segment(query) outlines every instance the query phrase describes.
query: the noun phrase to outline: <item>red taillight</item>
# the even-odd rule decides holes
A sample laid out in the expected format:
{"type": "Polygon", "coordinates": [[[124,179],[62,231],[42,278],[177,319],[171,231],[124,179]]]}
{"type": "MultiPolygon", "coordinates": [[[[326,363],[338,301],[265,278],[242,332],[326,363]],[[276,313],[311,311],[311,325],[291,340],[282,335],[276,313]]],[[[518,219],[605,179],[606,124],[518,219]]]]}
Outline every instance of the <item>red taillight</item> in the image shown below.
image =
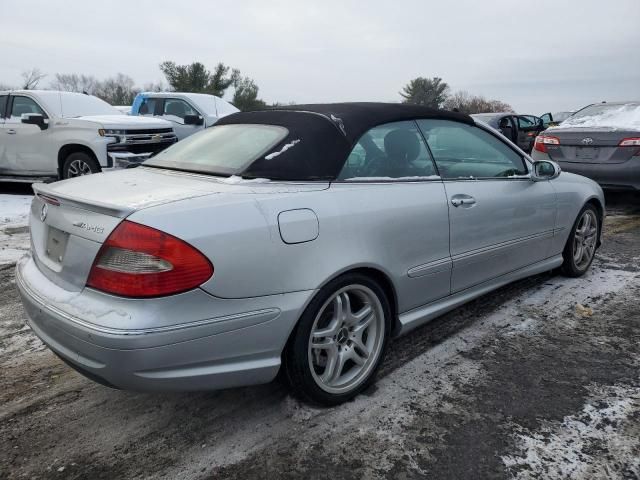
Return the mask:
{"type": "Polygon", "coordinates": [[[89,275],[87,286],[112,294],[129,297],[155,297],[181,293],[199,286],[212,276],[214,270],[210,261],[194,247],[171,235],[153,228],[125,220],[111,233],[97,254],[89,275]]]}
{"type": "Polygon", "coordinates": [[[544,153],[547,153],[546,145],[560,145],[560,139],[554,136],[545,135],[541,135],[536,137],[534,145],[534,150],[544,153]]]}
{"type": "Polygon", "coordinates": [[[640,146],[640,138],[638,137],[634,137],[630,138],[626,138],[620,141],[618,145],[619,146],[640,146]]]}

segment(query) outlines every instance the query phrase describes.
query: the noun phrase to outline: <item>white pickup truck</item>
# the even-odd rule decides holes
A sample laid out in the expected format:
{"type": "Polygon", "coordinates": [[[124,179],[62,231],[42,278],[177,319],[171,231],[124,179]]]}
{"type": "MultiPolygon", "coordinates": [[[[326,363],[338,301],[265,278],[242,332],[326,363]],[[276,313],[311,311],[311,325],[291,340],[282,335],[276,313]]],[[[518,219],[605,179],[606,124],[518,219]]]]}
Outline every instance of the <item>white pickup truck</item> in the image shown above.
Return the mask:
{"type": "Polygon", "coordinates": [[[160,118],[171,122],[179,140],[210,126],[216,123],[220,118],[240,111],[236,107],[219,97],[213,95],[183,92],[142,92],[137,95],[131,108],[130,115],[160,118]]]}
{"type": "Polygon", "coordinates": [[[93,96],[71,92],[23,90],[19,91],[0,91],[0,181],[30,182],[46,179],[61,179],[103,171],[134,166],[176,142],[177,138],[171,124],[165,120],[124,115],[109,104],[93,96]]]}

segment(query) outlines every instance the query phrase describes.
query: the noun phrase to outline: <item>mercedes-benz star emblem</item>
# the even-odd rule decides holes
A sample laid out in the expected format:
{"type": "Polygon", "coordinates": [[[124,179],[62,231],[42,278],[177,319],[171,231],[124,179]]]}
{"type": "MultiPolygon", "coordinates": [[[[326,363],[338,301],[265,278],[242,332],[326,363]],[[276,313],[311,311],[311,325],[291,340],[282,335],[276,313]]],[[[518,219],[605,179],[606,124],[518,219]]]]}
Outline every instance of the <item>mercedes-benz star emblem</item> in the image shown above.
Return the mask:
{"type": "Polygon", "coordinates": [[[589,137],[585,137],[587,138],[583,138],[581,142],[585,145],[591,145],[593,143],[593,139],[589,137]]]}
{"type": "Polygon", "coordinates": [[[40,215],[40,219],[43,223],[45,219],[46,219],[48,211],[48,205],[45,203],[44,203],[41,209],[40,215]]]}

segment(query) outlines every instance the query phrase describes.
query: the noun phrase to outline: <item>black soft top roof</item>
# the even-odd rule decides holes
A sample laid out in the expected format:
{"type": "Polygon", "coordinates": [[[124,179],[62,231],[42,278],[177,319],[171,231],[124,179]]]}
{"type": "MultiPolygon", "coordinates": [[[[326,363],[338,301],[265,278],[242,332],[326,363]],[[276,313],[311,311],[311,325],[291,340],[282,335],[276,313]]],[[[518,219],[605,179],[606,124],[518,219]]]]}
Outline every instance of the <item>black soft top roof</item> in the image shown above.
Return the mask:
{"type": "Polygon", "coordinates": [[[433,109],[417,105],[387,103],[355,102],[349,103],[312,104],[286,106],[263,110],[235,113],[219,120],[215,125],[246,124],[262,124],[282,126],[288,129],[288,135],[263,157],[253,162],[242,174],[246,176],[288,180],[336,179],[353,147],[364,133],[376,126],[397,121],[420,119],[443,119],[473,125],[474,121],[470,116],[455,112],[433,109]]]}

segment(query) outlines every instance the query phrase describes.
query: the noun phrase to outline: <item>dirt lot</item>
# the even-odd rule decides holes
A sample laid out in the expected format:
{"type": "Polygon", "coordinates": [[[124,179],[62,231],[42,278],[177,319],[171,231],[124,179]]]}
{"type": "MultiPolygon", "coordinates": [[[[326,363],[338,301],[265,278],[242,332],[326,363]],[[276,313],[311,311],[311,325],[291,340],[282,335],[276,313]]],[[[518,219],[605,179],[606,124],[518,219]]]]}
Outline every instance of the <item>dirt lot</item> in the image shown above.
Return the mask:
{"type": "Polygon", "coordinates": [[[456,310],[392,344],[377,384],[353,402],[334,409],[315,409],[293,400],[278,382],[264,386],[211,393],[158,395],[136,394],[111,390],[88,381],[60,362],[24,325],[24,313],[14,287],[12,266],[0,269],[0,478],[335,478],[626,478],[640,478],[640,196],[610,196],[605,241],[589,274],[580,279],[568,279],[548,273],[518,282],[456,310]]]}

